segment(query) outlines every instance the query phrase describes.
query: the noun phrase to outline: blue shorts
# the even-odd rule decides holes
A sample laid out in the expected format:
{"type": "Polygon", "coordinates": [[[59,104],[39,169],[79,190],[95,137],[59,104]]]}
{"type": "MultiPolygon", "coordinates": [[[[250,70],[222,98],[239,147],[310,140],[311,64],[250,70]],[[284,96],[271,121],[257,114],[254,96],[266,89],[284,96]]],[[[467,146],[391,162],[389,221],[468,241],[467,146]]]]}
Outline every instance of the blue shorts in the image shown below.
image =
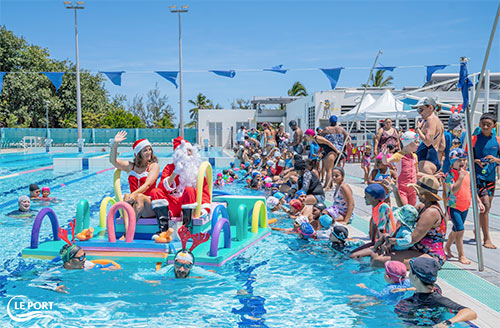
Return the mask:
{"type": "Polygon", "coordinates": [[[453,224],[452,231],[457,231],[455,232],[463,231],[464,229],[464,223],[465,223],[468,212],[468,210],[462,212],[454,208],[448,207],[448,210],[449,216],[453,224]]]}

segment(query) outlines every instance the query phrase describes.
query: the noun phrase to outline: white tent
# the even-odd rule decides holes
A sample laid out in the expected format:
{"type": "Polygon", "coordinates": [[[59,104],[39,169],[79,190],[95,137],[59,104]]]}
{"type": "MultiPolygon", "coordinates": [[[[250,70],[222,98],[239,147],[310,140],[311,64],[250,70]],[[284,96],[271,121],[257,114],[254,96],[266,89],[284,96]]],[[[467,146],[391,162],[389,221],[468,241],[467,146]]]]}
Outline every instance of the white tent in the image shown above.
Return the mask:
{"type": "Polygon", "coordinates": [[[356,120],[360,120],[359,118],[361,113],[365,110],[364,109],[375,103],[375,99],[372,95],[368,94],[366,94],[363,98],[362,102],[357,105],[352,109],[349,112],[345,113],[338,118],[339,123],[340,122],[344,122],[351,121],[355,119],[356,112],[359,106],[359,112],[357,118],[356,116],[356,120]]]}
{"type": "MultiPolygon", "coordinates": [[[[386,90],[381,97],[369,106],[364,108],[360,108],[360,109],[356,118],[356,121],[376,120],[389,118],[394,120],[395,119],[405,119],[416,118],[420,114],[415,110],[404,110],[404,103],[396,99],[389,90],[386,90]]],[[[354,116],[349,119],[354,121],[354,116]]]]}

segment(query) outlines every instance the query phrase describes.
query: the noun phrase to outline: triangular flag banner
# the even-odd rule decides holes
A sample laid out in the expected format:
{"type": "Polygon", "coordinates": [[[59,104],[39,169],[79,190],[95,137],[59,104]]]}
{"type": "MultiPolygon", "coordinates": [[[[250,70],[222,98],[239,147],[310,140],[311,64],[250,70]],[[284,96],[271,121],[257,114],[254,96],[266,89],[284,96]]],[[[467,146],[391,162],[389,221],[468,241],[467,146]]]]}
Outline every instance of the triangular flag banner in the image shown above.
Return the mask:
{"type": "Polygon", "coordinates": [[[209,71],[212,72],[218,75],[231,78],[234,78],[235,74],[236,74],[234,70],[222,71],[224,70],[213,70],[209,71]]]}
{"type": "Polygon", "coordinates": [[[461,63],[460,68],[459,80],[457,86],[457,87],[461,89],[462,93],[463,101],[463,108],[466,108],[468,104],[469,100],[469,88],[473,86],[473,84],[468,77],[468,72],[466,63],[461,63]]]}
{"type": "Polygon", "coordinates": [[[276,65],[278,66],[274,66],[270,69],[264,69],[264,71],[268,71],[275,72],[279,73],[284,74],[289,70],[285,69],[282,69],[283,65],[276,65]]]}
{"type": "Polygon", "coordinates": [[[126,71],[119,71],[107,72],[101,71],[98,73],[102,73],[106,75],[112,83],[118,86],[121,86],[121,75],[126,71]]]}
{"type": "Polygon", "coordinates": [[[43,74],[47,76],[52,83],[56,89],[56,91],[59,89],[62,83],[64,72],[42,72],[43,74]]]}
{"type": "Polygon", "coordinates": [[[0,93],[1,93],[3,86],[3,79],[6,73],[7,72],[0,72],[0,93]]]}
{"type": "Polygon", "coordinates": [[[330,81],[332,90],[334,90],[338,82],[341,71],[344,68],[342,67],[338,67],[340,68],[326,69],[320,69],[327,77],[329,80],[330,81]]]}
{"type": "Polygon", "coordinates": [[[177,74],[178,76],[178,71],[154,71],[158,74],[169,81],[170,82],[175,85],[176,88],[178,88],[178,86],[176,82],[177,74]]]}
{"type": "Polygon", "coordinates": [[[390,72],[395,71],[393,70],[398,67],[394,66],[377,66],[379,67],[375,67],[375,69],[380,70],[381,70],[392,71],[390,72]]]}
{"type": "Polygon", "coordinates": [[[427,70],[426,82],[429,82],[431,79],[432,75],[435,71],[443,69],[447,67],[449,65],[434,65],[432,66],[426,66],[427,70]]]}

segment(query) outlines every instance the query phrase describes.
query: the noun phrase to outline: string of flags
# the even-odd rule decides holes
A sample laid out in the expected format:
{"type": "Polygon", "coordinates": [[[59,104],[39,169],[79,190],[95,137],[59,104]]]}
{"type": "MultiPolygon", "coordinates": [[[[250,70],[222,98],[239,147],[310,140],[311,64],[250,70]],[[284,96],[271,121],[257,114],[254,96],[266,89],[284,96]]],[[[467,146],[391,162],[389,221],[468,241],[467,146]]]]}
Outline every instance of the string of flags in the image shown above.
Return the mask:
{"type": "MultiPolygon", "coordinates": [[[[340,78],[341,71],[345,69],[364,69],[366,68],[352,67],[322,68],[300,69],[287,69],[283,68],[283,65],[277,65],[270,68],[250,70],[240,70],[243,71],[261,71],[272,72],[281,74],[285,74],[289,71],[297,70],[318,70],[322,71],[329,81],[332,90],[335,88],[340,78]]],[[[60,88],[64,74],[74,74],[74,72],[21,72],[0,72],[0,94],[2,90],[4,76],[8,73],[42,73],[50,80],[56,89],[56,91],[60,88]]],[[[458,64],[448,64],[446,65],[414,66],[385,66],[383,65],[375,67],[376,70],[384,70],[393,72],[396,68],[405,68],[426,67],[426,82],[430,82],[433,72],[444,69],[449,66],[458,66],[458,64]]],[[[122,79],[122,75],[126,71],[98,71],[98,73],[104,74],[114,85],[121,86],[122,79]]],[[[153,71],[173,84],[178,89],[177,78],[179,71],[153,71]]],[[[236,77],[236,70],[209,70],[207,71],[223,77],[232,78],[236,77]]],[[[185,72],[208,72],[206,71],[192,71],[186,70],[185,72]]]]}

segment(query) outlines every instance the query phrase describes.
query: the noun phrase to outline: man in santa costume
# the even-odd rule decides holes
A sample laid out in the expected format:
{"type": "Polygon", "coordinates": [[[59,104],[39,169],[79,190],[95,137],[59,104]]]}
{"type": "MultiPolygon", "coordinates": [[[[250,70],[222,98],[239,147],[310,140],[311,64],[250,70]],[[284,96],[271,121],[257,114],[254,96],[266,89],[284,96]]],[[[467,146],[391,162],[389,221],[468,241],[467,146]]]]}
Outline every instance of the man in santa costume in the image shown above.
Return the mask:
{"type": "MultiPolygon", "coordinates": [[[[158,222],[160,233],[168,230],[168,221],[171,216],[178,217],[182,215],[183,219],[183,224],[191,228],[192,213],[196,206],[196,187],[198,172],[200,166],[202,162],[199,154],[197,148],[192,145],[181,137],[178,137],[173,140],[173,163],[167,164],[162,172],[161,179],[157,187],[150,192],[152,200],[152,207],[156,214],[158,222]]],[[[203,188],[201,216],[207,215],[210,207],[210,195],[207,182],[205,177],[203,188]]]]}

